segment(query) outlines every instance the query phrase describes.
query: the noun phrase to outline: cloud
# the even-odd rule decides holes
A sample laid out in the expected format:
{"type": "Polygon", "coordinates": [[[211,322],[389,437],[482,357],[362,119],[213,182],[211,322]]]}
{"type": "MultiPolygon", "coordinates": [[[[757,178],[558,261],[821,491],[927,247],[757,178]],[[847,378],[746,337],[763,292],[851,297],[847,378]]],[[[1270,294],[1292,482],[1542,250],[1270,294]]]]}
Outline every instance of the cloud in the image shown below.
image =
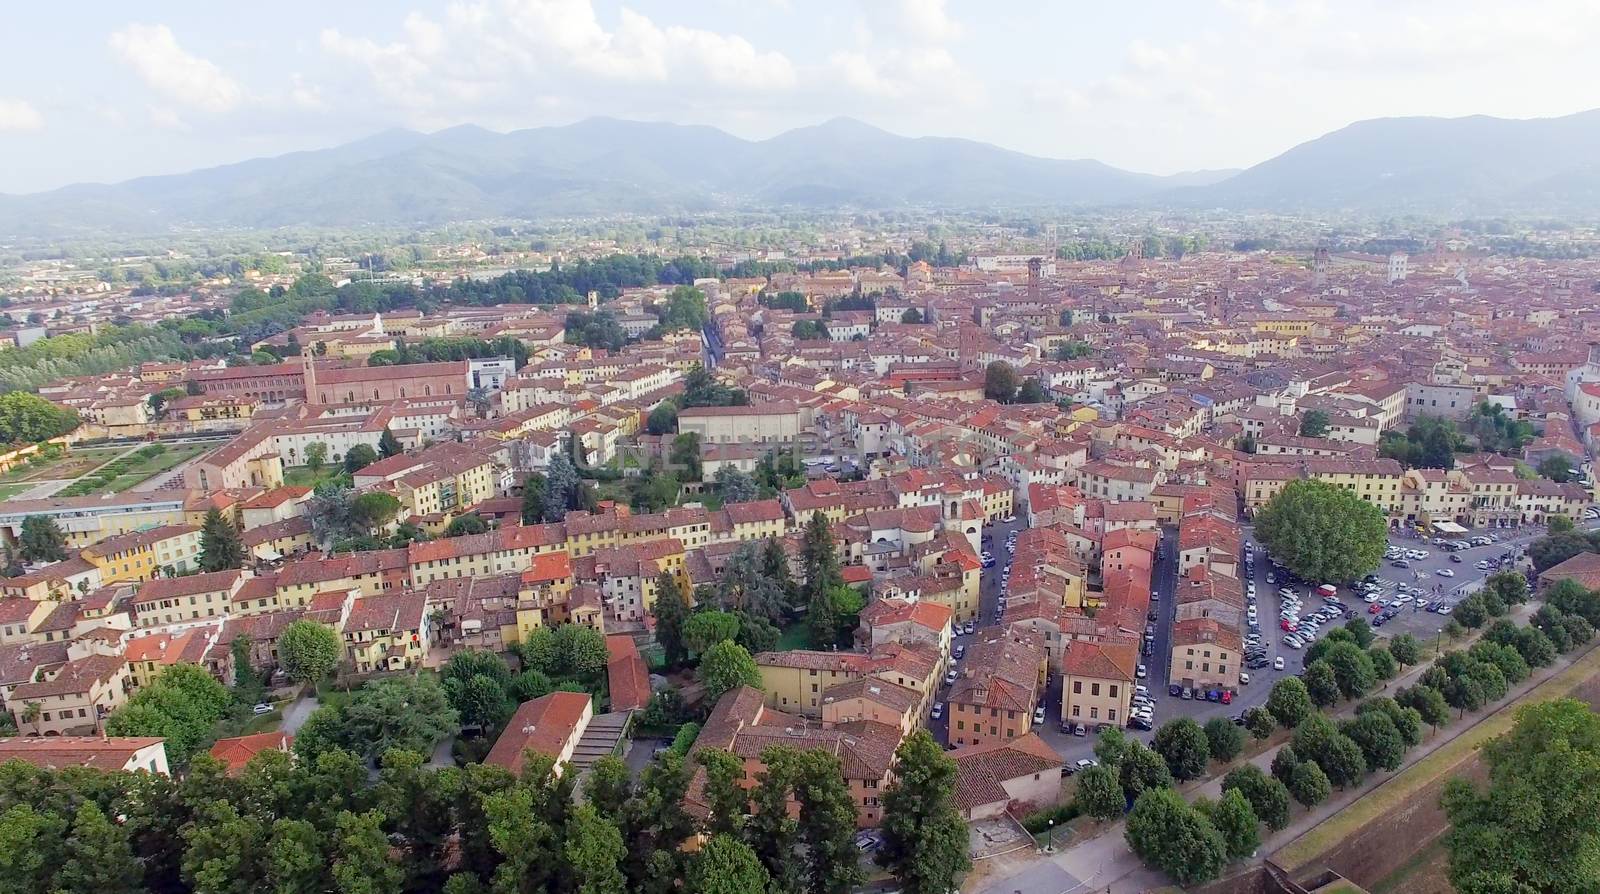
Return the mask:
{"type": "Polygon", "coordinates": [[[964,71],[949,52],[941,48],[903,50],[842,51],[831,55],[829,62],[847,87],[870,98],[885,100],[919,99],[943,105],[968,105],[980,98],[981,90],[977,81],[964,71]]]}
{"type": "Polygon", "coordinates": [[[0,132],[20,132],[37,131],[43,128],[43,116],[28,101],[0,97],[0,132]]]}
{"type": "Polygon", "coordinates": [[[239,104],[243,93],[239,84],[211,62],[189,53],[180,46],[170,28],[164,25],[131,24],[109,36],[109,45],[115,56],[134,71],[147,85],[173,100],[204,111],[221,112],[230,110],[239,104]]]}
{"type": "Polygon", "coordinates": [[[899,0],[895,24],[904,29],[912,36],[922,41],[933,43],[944,43],[959,37],[963,29],[959,22],[951,18],[945,7],[945,0],[899,0]]]}
{"type": "Polygon", "coordinates": [[[625,98],[646,106],[664,99],[676,103],[698,97],[779,93],[793,89],[800,80],[794,65],[782,52],[759,49],[742,36],[675,25],[664,26],[631,9],[622,8],[613,27],[602,24],[590,0],[481,0],[451,6],[440,21],[413,12],[404,19],[401,36],[388,44],[326,28],[319,39],[325,53],[359,68],[383,99],[427,121],[468,120],[475,112],[499,113],[510,103],[524,104],[531,94],[563,94],[579,101],[594,95],[617,97],[616,91],[627,91],[625,98]]]}

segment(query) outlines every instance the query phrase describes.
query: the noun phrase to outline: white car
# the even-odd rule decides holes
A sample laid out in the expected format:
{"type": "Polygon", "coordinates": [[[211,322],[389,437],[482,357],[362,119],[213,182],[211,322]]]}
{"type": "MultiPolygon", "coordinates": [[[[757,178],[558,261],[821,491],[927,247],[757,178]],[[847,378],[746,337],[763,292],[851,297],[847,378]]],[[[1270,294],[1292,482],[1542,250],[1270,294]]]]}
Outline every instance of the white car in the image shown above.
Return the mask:
{"type": "Polygon", "coordinates": [[[931,717],[936,720],[942,718],[944,707],[944,702],[936,702],[933,707],[931,714],[931,717]]]}
{"type": "Polygon", "coordinates": [[[1034,725],[1039,725],[1043,723],[1045,718],[1045,709],[1043,705],[1039,705],[1035,710],[1032,721],[1034,725]]]}
{"type": "Polygon", "coordinates": [[[1250,675],[1244,671],[1239,674],[1239,685],[1249,685],[1250,681],[1250,675]]]}
{"type": "Polygon", "coordinates": [[[1142,664],[1139,664],[1136,669],[1136,678],[1143,679],[1148,675],[1146,666],[1142,664]]]}
{"type": "Polygon", "coordinates": [[[1274,657],[1273,666],[1273,670],[1281,671],[1285,669],[1285,662],[1282,656],[1274,657]]]}
{"type": "Polygon", "coordinates": [[[1449,568],[1440,568],[1435,571],[1437,576],[1449,578],[1455,576],[1454,570],[1449,568]]]}

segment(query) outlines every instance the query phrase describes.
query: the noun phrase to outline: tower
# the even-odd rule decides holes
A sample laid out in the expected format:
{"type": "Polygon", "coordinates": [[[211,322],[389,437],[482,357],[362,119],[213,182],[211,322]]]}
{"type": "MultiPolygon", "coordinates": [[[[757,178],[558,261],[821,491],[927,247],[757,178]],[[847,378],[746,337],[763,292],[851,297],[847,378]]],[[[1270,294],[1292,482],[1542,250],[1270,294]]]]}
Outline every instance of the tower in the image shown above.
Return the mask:
{"type": "Polygon", "coordinates": [[[1327,249],[1318,247],[1314,252],[1312,264],[1313,280],[1313,286],[1320,287],[1326,285],[1326,277],[1330,254],[1327,249]]]}
{"type": "Polygon", "coordinates": [[[1032,257],[1027,261],[1028,277],[1028,295],[1030,302],[1038,302],[1041,292],[1041,281],[1042,259],[1038,257],[1032,257]]]}
{"type": "Polygon", "coordinates": [[[316,374],[313,348],[309,346],[301,351],[301,362],[303,378],[306,394],[306,402],[313,405],[321,403],[317,390],[316,374]]]}
{"type": "Polygon", "coordinates": [[[1408,274],[1408,257],[1406,253],[1397,251],[1389,254],[1386,282],[1391,285],[1405,280],[1408,274]]]}

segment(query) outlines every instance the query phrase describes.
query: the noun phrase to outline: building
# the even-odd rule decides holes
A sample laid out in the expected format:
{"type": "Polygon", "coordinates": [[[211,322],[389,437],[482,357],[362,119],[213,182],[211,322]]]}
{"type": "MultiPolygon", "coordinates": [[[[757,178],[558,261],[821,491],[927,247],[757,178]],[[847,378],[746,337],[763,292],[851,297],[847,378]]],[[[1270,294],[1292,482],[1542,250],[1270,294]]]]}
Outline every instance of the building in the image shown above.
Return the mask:
{"type": "Polygon", "coordinates": [[[1237,690],[1242,656],[1242,638],[1238,629],[1222,623],[1213,618],[1202,617],[1173,622],[1171,633],[1172,639],[1169,684],[1206,690],[1213,689],[1237,690]]]}
{"type": "Polygon", "coordinates": [[[1106,723],[1118,727],[1125,725],[1129,717],[1138,658],[1138,646],[1132,642],[1098,642],[1081,640],[1068,643],[1063,659],[1063,693],[1061,721],[1092,724],[1106,723]]]}
{"type": "Polygon", "coordinates": [[[1037,735],[1031,732],[1017,738],[959,748],[947,754],[957,765],[956,804],[968,822],[1000,817],[1012,805],[1030,805],[1033,809],[1052,806],[1060,801],[1062,760],[1052,747],[1037,735]]]}
{"type": "Polygon", "coordinates": [[[223,763],[228,776],[240,776],[250,761],[263,752],[271,751],[290,752],[294,736],[280,731],[274,731],[250,735],[218,739],[208,752],[223,763]]]}
{"type": "Polygon", "coordinates": [[[1031,731],[1034,710],[1043,694],[1048,655],[1038,634],[1019,629],[982,628],[968,650],[948,695],[949,742],[958,746],[983,744],[1017,738],[1031,731]]]}
{"type": "Polygon", "coordinates": [[[45,769],[55,770],[76,767],[108,771],[145,772],[163,776],[170,775],[163,737],[146,737],[55,736],[48,738],[22,737],[0,738],[0,763],[17,760],[45,769]]]}
{"type": "Polygon", "coordinates": [[[800,412],[796,404],[789,400],[741,406],[687,408],[678,413],[679,433],[697,433],[702,445],[751,443],[769,445],[793,445],[801,438],[800,412]]]}
{"type": "Polygon", "coordinates": [[[562,772],[564,765],[570,762],[577,745],[593,716],[592,698],[585,693],[555,692],[521,704],[507,724],[483,763],[502,767],[520,776],[528,750],[553,759],[557,775],[562,772]]]}

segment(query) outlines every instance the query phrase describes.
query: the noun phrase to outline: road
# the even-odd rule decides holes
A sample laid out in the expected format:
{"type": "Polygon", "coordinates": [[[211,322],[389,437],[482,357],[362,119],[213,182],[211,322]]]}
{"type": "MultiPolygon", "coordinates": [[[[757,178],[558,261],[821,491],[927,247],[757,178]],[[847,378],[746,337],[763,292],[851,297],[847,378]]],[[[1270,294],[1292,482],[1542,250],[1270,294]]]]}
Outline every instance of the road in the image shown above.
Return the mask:
{"type": "Polygon", "coordinates": [[[280,725],[280,731],[294,735],[320,704],[315,695],[302,695],[282,711],[282,719],[280,725]]]}

